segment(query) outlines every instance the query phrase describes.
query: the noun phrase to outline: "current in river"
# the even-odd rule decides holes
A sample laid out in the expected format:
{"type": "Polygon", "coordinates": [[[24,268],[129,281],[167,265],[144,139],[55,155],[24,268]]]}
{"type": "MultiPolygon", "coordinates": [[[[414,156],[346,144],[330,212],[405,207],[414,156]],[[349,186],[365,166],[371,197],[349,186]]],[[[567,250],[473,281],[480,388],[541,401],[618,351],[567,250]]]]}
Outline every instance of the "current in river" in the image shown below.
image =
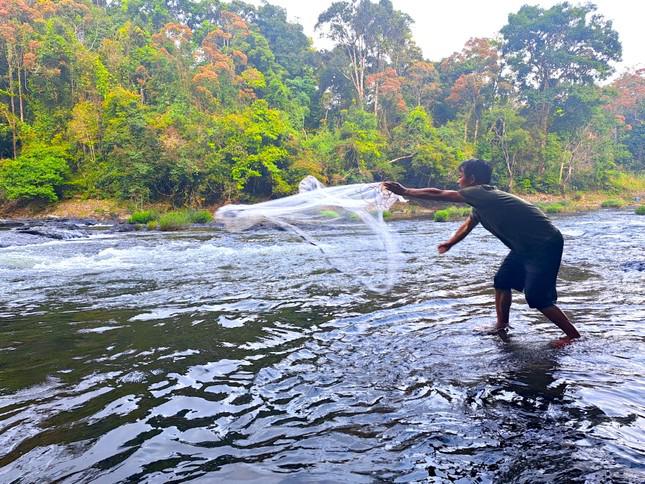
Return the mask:
{"type": "Polygon", "coordinates": [[[508,250],[481,227],[445,255],[437,254],[436,245],[447,239],[460,223],[435,223],[423,219],[390,222],[401,251],[401,265],[394,287],[383,295],[368,290],[361,281],[382,278],[383,263],[353,226],[343,226],[313,234],[353,266],[355,273],[336,272],[317,248],[285,232],[266,228],[231,234],[213,226],[176,233],[116,232],[107,227],[85,227],[81,236],[58,241],[6,225],[0,231],[0,482],[285,482],[643,482],[645,478],[645,219],[627,210],[605,210],[553,218],[566,240],[558,286],[559,302],[583,335],[581,341],[557,351],[547,344],[562,334],[515,293],[509,341],[473,332],[474,327],[494,323],[492,276],[508,250]]]}

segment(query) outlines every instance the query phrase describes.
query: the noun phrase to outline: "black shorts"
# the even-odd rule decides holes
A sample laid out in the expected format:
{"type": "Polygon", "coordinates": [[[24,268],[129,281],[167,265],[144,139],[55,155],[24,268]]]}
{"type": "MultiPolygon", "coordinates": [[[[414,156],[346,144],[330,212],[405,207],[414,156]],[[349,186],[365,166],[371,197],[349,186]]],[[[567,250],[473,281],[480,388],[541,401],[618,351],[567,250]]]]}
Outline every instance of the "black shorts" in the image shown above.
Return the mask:
{"type": "Polygon", "coordinates": [[[494,278],[494,285],[496,289],[508,290],[513,289],[524,292],[529,307],[539,309],[554,305],[557,300],[556,281],[561,261],[563,246],[563,240],[561,236],[555,238],[542,249],[528,255],[521,255],[512,251],[507,255],[494,278]]]}

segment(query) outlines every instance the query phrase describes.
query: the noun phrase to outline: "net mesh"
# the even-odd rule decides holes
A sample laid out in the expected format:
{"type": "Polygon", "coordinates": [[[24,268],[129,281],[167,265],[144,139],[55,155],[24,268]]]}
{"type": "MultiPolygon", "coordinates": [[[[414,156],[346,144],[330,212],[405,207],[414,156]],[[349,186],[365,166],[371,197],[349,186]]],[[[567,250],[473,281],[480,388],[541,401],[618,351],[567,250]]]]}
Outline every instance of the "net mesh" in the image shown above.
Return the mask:
{"type": "Polygon", "coordinates": [[[344,274],[353,278],[371,290],[382,293],[391,289],[397,278],[401,256],[394,234],[383,220],[383,212],[389,209],[397,202],[406,200],[386,190],[381,183],[356,184],[331,187],[326,187],[313,176],[308,176],[300,182],[298,194],[252,205],[227,205],[218,209],[215,214],[216,221],[229,231],[236,232],[246,230],[259,225],[272,225],[284,229],[317,247],[329,265],[344,274]]]}

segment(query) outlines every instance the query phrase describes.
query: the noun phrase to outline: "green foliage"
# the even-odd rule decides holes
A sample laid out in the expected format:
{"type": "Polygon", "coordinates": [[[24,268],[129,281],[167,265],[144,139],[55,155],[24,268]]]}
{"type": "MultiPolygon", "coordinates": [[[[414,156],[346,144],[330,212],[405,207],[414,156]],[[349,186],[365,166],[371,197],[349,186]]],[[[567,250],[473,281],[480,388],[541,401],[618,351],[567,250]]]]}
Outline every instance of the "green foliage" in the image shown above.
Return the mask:
{"type": "Polygon", "coordinates": [[[148,230],[155,230],[159,229],[159,224],[158,220],[151,220],[147,222],[146,226],[148,230]]]}
{"type": "Polygon", "coordinates": [[[7,200],[44,200],[52,202],[56,201],[60,198],[63,185],[70,175],[70,169],[68,163],[69,154],[65,147],[59,146],[49,146],[39,145],[25,149],[18,159],[0,160],[0,192],[7,200]]]}
{"type": "Polygon", "coordinates": [[[434,213],[433,218],[435,222],[445,222],[457,220],[462,219],[470,215],[473,210],[469,207],[450,206],[444,209],[438,210],[434,213]]]}
{"type": "Polygon", "coordinates": [[[131,214],[131,215],[128,219],[128,224],[147,224],[152,221],[155,221],[159,219],[159,215],[156,211],[150,210],[143,210],[141,211],[137,211],[131,214]]]}
{"type": "Polygon", "coordinates": [[[258,100],[239,113],[226,115],[218,123],[218,138],[216,148],[217,152],[230,167],[230,175],[238,190],[252,192],[258,195],[268,196],[273,194],[278,195],[288,193],[292,188],[285,179],[285,172],[290,163],[287,141],[292,133],[291,129],[283,113],[269,107],[265,101],[258,100]]]}
{"type": "Polygon", "coordinates": [[[148,223],[148,228],[154,227],[155,229],[158,226],[161,231],[175,231],[187,228],[193,223],[200,224],[210,223],[213,219],[212,213],[207,210],[176,210],[165,213],[157,217],[157,220],[151,220],[143,223],[148,223]]]}
{"type": "Polygon", "coordinates": [[[380,179],[390,173],[391,168],[384,159],[382,150],[385,146],[385,137],[377,130],[377,118],[372,114],[360,109],[351,109],[343,112],[344,121],[339,129],[339,143],[337,147],[340,154],[341,169],[343,178],[348,182],[355,183],[373,181],[376,174],[380,179]]]}
{"type": "Polygon", "coordinates": [[[645,205],[639,205],[635,210],[635,214],[640,215],[645,215],[645,205]]]}
{"type": "Polygon", "coordinates": [[[111,91],[104,102],[104,130],[102,148],[103,159],[99,164],[99,188],[111,195],[123,199],[145,201],[150,200],[154,181],[156,161],[160,158],[158,145],[145,117],[145,112],[136,93],[119,87],[111,91]]]}
{"type": "Polygon", "coordinates": [[[545,213],[550,214],[562,213],[565,209],[564,203],[560,202],[553,202],[551,203],[541,203],[537,205],[545,212],[545,213]]]}
{"type": "Polygon", "coordinates": [[[189,212],[189,216],[192,223],[204,224],[213,221],[213,216],[211,212],[207,210],[195,210],[189,212]]]}
{"type": "Polygon", "coordinates": [[[162,214],[159,218],[158,222],[160,231],[176,231],[185,229],[189,227],[191,223],[191,217],[189,212],[181,210],[177,211],[173,211],[162,214]]]}
{"type": "Polygon", "coordinates": [[[616,199],[609,199],[602,202],[601,205],[602,208],[619,208],[623,206],[624,202],[620,200],[616,199]]]}

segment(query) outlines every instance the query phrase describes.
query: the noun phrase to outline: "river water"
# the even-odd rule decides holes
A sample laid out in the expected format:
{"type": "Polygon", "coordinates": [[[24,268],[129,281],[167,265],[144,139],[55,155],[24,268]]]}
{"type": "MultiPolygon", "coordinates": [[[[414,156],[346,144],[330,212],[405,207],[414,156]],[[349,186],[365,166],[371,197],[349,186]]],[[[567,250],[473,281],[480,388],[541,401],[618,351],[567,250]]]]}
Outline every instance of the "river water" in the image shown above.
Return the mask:
{"type": "MultiPolygon", "coordinates": [[[[233,235],[211,227],[170,234],[154,232],[117,233],[100,227],[88,228],[89,237],[55,240],[10,229],[0,230],[0,482],[380,482],[642,482],[645,478],[645,256],[645,219],[625,210],[606,210],[553,219],[565,236],[565,252],[559,281],[560,303],[583,335],[582,341],[556,351],[548,343],[562,334],[526,304],[521,294],[515,295],[509,341],[475,333],[472,328],[495,322],[490,280],[507,250],[481,227],[442,257],[434,249],[459,225],[421,220],[392,222],[405,262],[394,288],[383,295],[367,291],[356,279],[330,269],[318,249],[284,232],[265,229],[233,235]]],[[[315,235],[350,254],[360,238],[351,226],[315,235]]],[[[368,251],[356,256],[356,265],[379,258],[368,251]]],[[[362,277],[383,277],[373,263],[362,277]]]]}

